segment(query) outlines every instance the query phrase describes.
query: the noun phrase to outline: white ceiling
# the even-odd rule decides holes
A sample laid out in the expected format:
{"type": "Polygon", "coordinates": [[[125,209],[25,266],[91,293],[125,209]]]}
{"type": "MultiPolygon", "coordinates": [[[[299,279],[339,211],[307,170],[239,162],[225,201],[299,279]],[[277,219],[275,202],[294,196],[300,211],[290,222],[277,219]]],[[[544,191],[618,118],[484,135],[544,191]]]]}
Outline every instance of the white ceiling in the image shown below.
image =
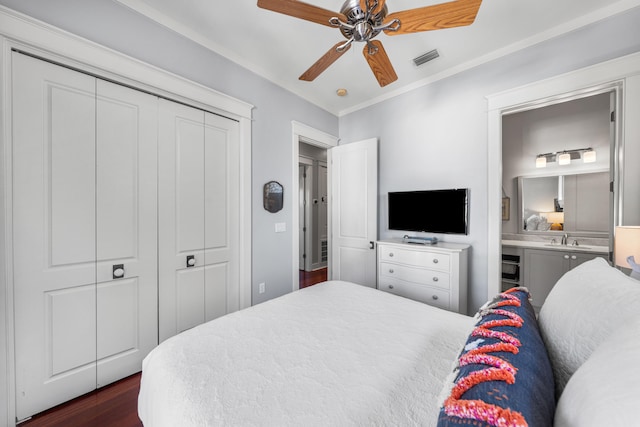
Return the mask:
{"type": "MultiPolygon", "coordinates": [[[[382,33],[376,37],[382,42],[398,76],[398,81],[380,89],[362,54],[362,44],[356,44],[313,82],[298,81],[298,77],[336,43],[345,39],[337,29],[258,8],[256,0],[116,0],[243,66],[336,115],[344,114],[544,40],[575,29],[639,5],[640,0],[484,0],[472,26],[389,37],[382,33]],[[437,48],[440,54],[439,58],[420,67],[414,66],[413,58],[437,48]],[[335,91],[340,88],[347,88],[348,96],[338,97],[335,91]]],[[[445,2],[436,0],[387,0],[388,13],[445,2]]],[[[339,11],[344,0],[306,0],[306,2],[333,11],[339,11]]]]}

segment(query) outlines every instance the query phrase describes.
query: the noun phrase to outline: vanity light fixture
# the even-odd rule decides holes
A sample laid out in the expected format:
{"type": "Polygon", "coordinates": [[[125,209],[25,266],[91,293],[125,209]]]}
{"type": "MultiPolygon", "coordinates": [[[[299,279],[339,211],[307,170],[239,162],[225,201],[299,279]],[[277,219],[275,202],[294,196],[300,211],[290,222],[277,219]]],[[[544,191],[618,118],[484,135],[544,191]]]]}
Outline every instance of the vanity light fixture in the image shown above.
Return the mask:
{"type": "Polygon", "coordinates": [[[571,156],[569,153],[565,152],[564,152],[558,156],[558,164],[561,165],[567,165],[571,163],[571,156]]]}
{"type": "Polygon", "coordinates": [[[567,165],[571,163],[571,160],[574,160],[582,158],[584,163],[592,163],[596,161],[596,152],[590,147],[584,148],[568,150],[539,154],[536,157],[536,168],[545,168],[549,162],[556,162],[557,159],[559,165],[567,165]]]}
{"type": "Polygon", "coordinates": [[[596,162],[596,154],[595,150],[591,149],[592,150],[585,151],[583,154],[583,162],[586,163],[592,163],[596,162]]]}

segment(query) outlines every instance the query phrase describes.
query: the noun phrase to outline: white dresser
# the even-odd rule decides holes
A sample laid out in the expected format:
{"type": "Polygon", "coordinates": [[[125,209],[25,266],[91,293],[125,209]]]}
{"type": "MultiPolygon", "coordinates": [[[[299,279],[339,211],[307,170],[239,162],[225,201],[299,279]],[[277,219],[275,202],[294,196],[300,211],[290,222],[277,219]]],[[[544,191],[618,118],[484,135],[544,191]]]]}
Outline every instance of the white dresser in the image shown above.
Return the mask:
{"type": "Polygon", "coordinates": [[[467,262],[469,245],[440,242],[435,245],[427,245],[404,243],[402,239],[378,241],[378,289],[449,310],[467,314],[467,262]]]}

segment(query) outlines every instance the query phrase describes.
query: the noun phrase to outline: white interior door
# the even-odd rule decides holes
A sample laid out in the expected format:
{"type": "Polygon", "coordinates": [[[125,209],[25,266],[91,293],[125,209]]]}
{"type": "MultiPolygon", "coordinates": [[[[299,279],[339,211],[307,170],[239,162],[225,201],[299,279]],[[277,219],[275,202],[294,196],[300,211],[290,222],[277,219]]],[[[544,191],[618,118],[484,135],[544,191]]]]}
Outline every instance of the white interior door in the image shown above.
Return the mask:
{"type": "Polygon", "coordinates": [[[16,400],[17,418],[21,419],[94,389],[96,384],[96,240],[95,130],[96,104],[94,78],[13,52],[12,56],[13,106],[13,213],[16,380],[16,400]]]}
{"type": "Polygon", "coordinates": [[[160,341],[187,329],[239,308],[239,127],[237,122],[166,100],[160,100],[159,167],[159,335],[160,341]]]}
{"type": "Polygon", "coordinates": [[[331,192],[331,243],[330,270],[332,279],[349,281],[376,288],[376,254],[375,243],[377,239],[377,138],[333,147],[329,151],[329,177],[331,192]]]}
{"type": "Polygon", "coordinates": [[[97,388],[141,370],[142,360],[157,343],[157,133],[158,97],[105,81],[97,80],[96,172],[97,298],[97,388]],[[117,271],[121,265],[122,275],[117,271]]]}

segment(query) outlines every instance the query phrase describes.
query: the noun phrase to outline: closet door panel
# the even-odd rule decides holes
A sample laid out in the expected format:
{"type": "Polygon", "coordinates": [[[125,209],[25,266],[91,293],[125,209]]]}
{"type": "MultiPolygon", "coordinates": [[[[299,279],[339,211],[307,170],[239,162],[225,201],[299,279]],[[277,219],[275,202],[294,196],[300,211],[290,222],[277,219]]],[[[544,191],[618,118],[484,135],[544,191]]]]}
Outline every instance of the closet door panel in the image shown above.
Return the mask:
{"type": "Polygon", "coordinates": [[[205,264],[216,268],[207,268],[206,275],[207,289],[217,291],[207,293],[207,305],[215,308],[207,308],[207,320],[239,309],[238,263],[239,259],[239,163],[239,123],[213,114],[207,113],[205,117],[205,211],[205,264]],[[212,301],[213,295],[222,301],[212,301]]]}
{"type": "Polygon", "coordinates": [[[80,263],[95,262],[95,239],[91,235],[95,233],[95,165],[93,161],[83,161],[95,157],[95,147],[93,143],[95,117],[89,117],[95,110],[94,84],[85,75],[81,79],[87,81],[87,87],[79,90],[65,85],[48,82],[46,90],[49,105],[47,107],[49,129],[44,130],[48,133],[45,150],[49,156],[46,170],[49,187],[51,254],[51,262],[52,266],[80,263]]]}
{"type": "Polygon", "coordinates": [[[98,359],[97,386],[102,386],[139,371],[144,357],[157,343],[157,131],[158,97],[98,79],[97,84],[97,116],[96,139],[97,191],[97,355],[98,359]],[[122,272],[116,271],[122,266],[122,272]]]}
{"type": "Polygon", "coordinates": [[[228,283],[228,264],[225,263],[210,265],[205,268],[205,290],[204,294],[205,308],[205,321],[209,321],[229,313],[227,301],[228,297],[227,287],[229,287],[228,283]]]}
{"type": "Polygon", "coordinates": [[[139,338],[138,328],[132,328],[131,325],[135,325],[139,317],[139,290],[137,278],[106,282],[98,284],[97,291],[97,317],[99,344],[97,358],[102,360],[129,352],[136,351],[139,347],[139,338]]]}
{"type": "Polygon", "coordinates": [[[76,368],[95,365],[96,355],[96,347],[95,332],[96,328],[95,311],[95,286],[92,284],[71,289],[47,292],[45,299],[45,323],[50,331],[47,337],[46,350],[51,356],[51,362],[49,368],[48,376],[52,377],[72,371],[76,368]]]}
{"type": "Polygon", "coordinates": [[[204,262],[204,112],[199,110],[162,99],[159,104],[159,145],[158,160],[159,170],[158,177],[159,193],[158,206],[159,308],[159,340],[163,340],[202,321],[196,319],[204,319],[204,310],[198,307],[202,305],[203,291],[203,271],[195,272],[204,262]],[[187,257],[193,257],[195,264],[187,269],[187,257]],[[199,305],[188,306],[199,297],[199,305]]]}
{"type": "Polygon", "coordinates": [[[13,224],[16,379],[16,415],[21,419],[91,390],[95,387],[95,244],[95,79],[15,52],[12,54],[13,166],[13,224]]]}
{"type": "Polygon", "coordinates": [[[179,270],[176,275],[176,291],[177,319],[177,333],[184,331],[204,322],[205,318],[205,311],[203,302],[205,293],[204,290],[204,268],[200,267],[179,270]]]}
{"type": "Polygon", "coordinates": [[[202,125],[202,112],[198,112],[199,122],[193,121],[185,117],[177,117],[176,122],[176,144],[175,148],[176,170],[175,178],[176,182],[177,244],[178,254],[184,254],[202,250],[204,246],[204,166],[204,131],[202,125]]]}

